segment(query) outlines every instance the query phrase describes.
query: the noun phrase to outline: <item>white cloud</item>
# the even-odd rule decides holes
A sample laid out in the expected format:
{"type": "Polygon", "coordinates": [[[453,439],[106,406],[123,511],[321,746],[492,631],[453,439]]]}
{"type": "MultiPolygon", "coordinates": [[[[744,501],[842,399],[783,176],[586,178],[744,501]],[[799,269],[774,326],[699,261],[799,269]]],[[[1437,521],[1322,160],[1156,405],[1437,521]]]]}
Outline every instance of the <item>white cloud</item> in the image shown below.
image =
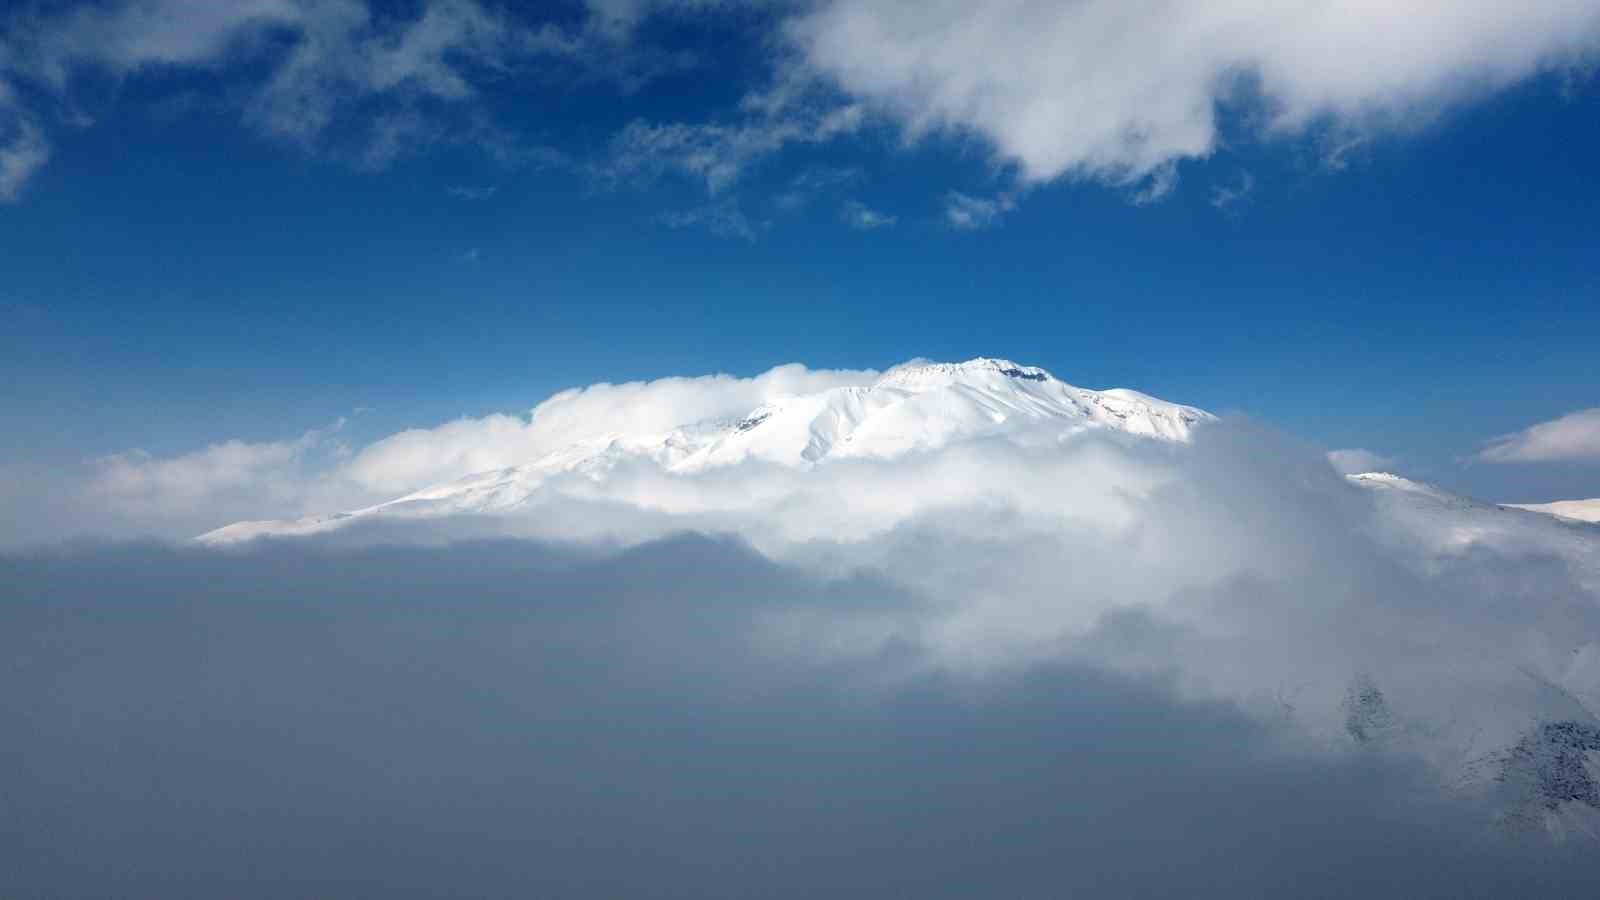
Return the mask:
{"type": "MultiPolygon", "coordinates": [[[[773,616],[757,635],[764,652],[836,667],[884,666],[877,680],[936,670],[964,679],[1063,663],[1167,680],[1183,697],[1225,700],[1324,744],[1350,740],[1347,689],[1358,677],[1379,685],[1405,727],[1392,735],[1395,748],[1460,781],[1494,768],[1461,761],[1488,759],[1539,721],[1600,701],[1600,548],[1589,535],[1487,506],[1440,504],[1430,496],[1355,487],[1332,471],[1327,457],[1239,421],[1198,430],[1193,444],[1175,445],[1101,431],[1016,433],[888,459],[842,458],[804,471],[752,460],[685,474],[627,458],[530,482],[503,513],[464,521],[408,519],[406,505],[387,517],[359,518],[344,539],[439,542],[467,536],[518,536],[568,544],[641,545],[687,531],[735,536],[769,560],[822,580],[879,579],[893,589],[894,603],[881,608],[819,606],[773,616]]],[[[226,442],[170,459],[132,453],[99,461],[87,512],[216,517],[207,526],[355,496],[385,501],[429,484],[527,463],[577,442],[604,444],[622,435],[662,434],[691,421],[735,419],[776,398],[871,383],[878,373],[782,366],[749,379],[722,375],[591,386],[557,393],[525,415],[495,415],[394,434],[345,457],[325,431],[275,443],[226,442]]],[[[1370,450],[1333,453],[1334,462],[1371,459],[1370,450]]]]}
{"type": "Polygon", "coordinates": [[[654,123],[643,120],[632,121],[613,137],[609,160],[600,173],[612,179],[649,180],[670,172],[701,180],[709,193],[718,194],[733,186],[750,167],[790,145],[820,144],[856,130],[862,125],[862,108],[856,105],[836,106],[803,105],[768,109],[734,122],[686,122],[654,123]]]}
{"type": "Polygon", "coordinates": [[[895,225],[899,219],[895,216],[875,210],[857,200],[849,200],[842,206],[841,215],[847,225],[856,230],[874,230],[895,225]]]}
{"type": "Polygon", "coordinates": [[[1600,461],[1600,407],[1577,411],[1553,420],[1536,424],[1521,431],[1494,438],[1476,457],[1481,460],[1496,463],[1514,463],[1572,461],[1600,461]]]}
{"type": "Polygon", "coordinates": [[[780,366],[749,379],[722,375],[668,378],[647,382],[603,383],[561,392],[538,404],[528,416],[500,415],[458,420],[438,427],[401,432],[367,446],[342,467],[342,475],[374,491],[399,492],[470,474],[528,462],[573,443],[617,433],[664,433],[687,423],[738,417],[771,400],[842,386],[868,384],[877,374],[871,371],[813,370],[797,364],[780,366]]]}
{"type": "MultiPolygon", "coordinates": [[[[227,3],[198,0],[125,0],[59,12],[18,10],[0,20],[0,74],[27,81],[70,107],[74,81],[90,70],[122,79],[165,67],[210,70],[220,77],[266,74],[228,97],[239,97],[244,120],[260,132],[311,149],[321,149],[330,124],[346,118],[369,136],[366,148],[349,155],[358,166],[383,167],[404,153],[444,140],[480,144],[493,159],[552,161],[548,148],[518,149],[500,130],[471,115],[478,93],[475,83],[487,72],[501,78],[529,62],[554,61],[574,71],[602,65],[620,70],[634,54],[587,25],[528,24],[477,0],[426,0],[409,16],[379,10],[363,0],[241,0],[227,3]],[[447,107],[467,118],[447,129],[435,118],[447,107]]],[[[12,145],[0,147],[0,186],[12,195],[44,161],[46,143],[34,124],[12,145]]],[[[81,109],[66,117],[86,121],[81,109]]]]}
{"type": "Polygon", "coordinates": [[[1180,179],[1176,164],[1168,162],[1153,169],[1139,182],[1134,182],[1135,188],[1129,199],[1135,206],[1147,206],[1164,200],[1175,190],[1180,179]]]}
{"type": "Polygon", "coordinates": [[[744,212],[736,200],[723,198],[714,202],[687,209],[663,212],[655,217],[655,221],[671,229],[704,228],[717,237],[753,241],[768,223],[752,221],[744,212]]]}
{"type": "MultiPolygon", "coordinates": [[[[1326,747],[1349,743],[1348,687],[1360,677],[1380,686],[1399,722],[1389,749],[1438,768],[1442,779],[1494,788],[1494,755],[1542,719],[1572,715],[1577,703],[1600,702],[1600,553],[1591,537],[1497,508],[1438,507],[1403,494],[1350,486],[1320,455],[1239,422],[1223,422],[1181,447],[1090,431],[1067,439],[980,439],[891,460],[847,459],[803,471],[751,461],[689,475],[621,462],[601,477],[578,471],[541,482],[517,509],[488,521],[370,519],[370,538],[356,525],[343,539],[435,543],[468,536],[518,536],[575,545],[639,546],[687,531],[736,536],[769,560],[819,579],[875,579],[892,588],[895,602],[883,608],[819,605],[765,618],[756,637],[763,652],[847,671],[869,665],[883,682],[930,670],[967,680],[1065,663],[1167,680],[1182,697],[1225,700],[1326,747]]],[[[417,486],[527,461],[571,441],[659,430],[697,419],[735,417],[776,396],[861,383],[871,374],[784,367],[747,380],[720,376],[589,387],[557,394],[526,416],[491,416],[393,435],[314,476],[317,485],[345,482],[391,497],[417,486]]],[[[107,480],[123,494],[212,503],[253,479],[290,482],[312,439],[274,445],[221,445],[175,460],[136,460],[132,478],[119,469],[107,480]]],[[[682,588],[688,574],[661,577],[662,589],[682,588]]]]}
{"type": "Polygon", "coordinates": [[[416,19],[405,23],[374,19],[362,3],[345,3],[313,7],[317,13],[301,21],[301,37],[251,104],[249,118],[268,134],[303,142],[313,141],[345,106],[370,96],[427,97],[448,102],[466,101],[475,95],[468,68],[505,69],[511,60],[528,54],[573,52],[552,30],[519,28],[502,15],[489,12],[473,0],[431,0],[416,19]]]}
{"type": "MultiPolygon", "coordinates": [[[[81,66],[98,66],[123,76],[151,66],[212,66],[234,51],[249,54],[259,49],[252,41],[260,32],[275,28],[300,29],[315,15],[310,5],[296,0],[242,0],[230,3],[211,3],[192,0],[130,0],[126,2],[83,6],[58,16],[30,15],[21,10],[1,25],[14,67],[62,92],[81,66]]],[[[336,0],[323,6],[324,14],[339,14],[354,7],[346,0],[336,0]]]]}
{"type": "Polygon", "coordinates": [[[1357,448],[1331,450],[1327,455],[1330,462],[1336,470],[1344,474],[1353,474],[1388,470],[1398,461],[1393,457],[1381,455],[1365,449],[1357,448]]]}
{"type": "Polygon", "coordinates": [[[1432,0],[1398,3],[1367,0],[1007,0],[980,4],[949,0],[826,0],[793,17],[786,31],[812,70],[898,119],[912,138],[940,129],[977,133],[1030,183],[1068,176],[1126,185],[1185,159],[1206,157],[1218,146],[1218,107],[1233,103],[1259,104],[1264,134],[1294,134],[1330,120],[1353,133],[1413,125],[1463,99],[1515,83],[1548,69],[1577,63],[1600,48],[1600,6],[1588,0],[1539,0],[1513,5],[1497,0],[1432,0]]]}
{"type": "Polygon", "coordinates": [[[790,141],[804,136],[797,124],[786,122],[737,125],[674,123],[658,124],[635,119],[613,137],[611,152],[611,169],[620,177],[656,177],[666,171],[674,171],[703,181],[708,192],[715,194],[732,185],[751,162],[774,152],[790,141]]]}
{"type": "MultiPolygon", "coordinates": [[[[765,403],[785,397],[872,382],[876,371],[814,370],[791,363],[745,379],[726,375],[666,378],[648,382],[603,383],[556,393],[524,415],[496,414],[399,432],[355,449],[339,439],[343,423],[307,432],[296,439],[262,442],[227,440],[190,452],[160,457],[137,449],[88,461],[88,471],[31,476],[29,482],[52,482],[49,491],[19,491],[11,505],[48,504],[52,531],[80,528],[189,536],[237,519],[280,518],[326,513],[388,500],[412,490],[476,473],[526,463],[576,442],[599,439],[618,433],[665,432],[690,422],[737,418],[765,403]]],[[[38,539],[38,534],[4,532],[0,540],[38,539]]]]}
{"type": "MultiPolygon", "coordinates": [[[[980,897],[1580,897],[1590,895],[1600,865],[1582,819],[1555,850],[1520,833],[1529,822],[1560,821],[1561,810],[1496,804],[1437,777],[1391,739],[1413,712],[1382,677],[1352,679],[1358,728],[1312,743],[1299,731],[1301,680],[1276,688],[1276,716],[1249,717],[1233,704],[1187,702],[1165,678],[1122,675],[1064,652],[978,678],[917,670],[929,660],[914,623],[939,611],[933,600],[872,571],[829,577],[818,566],[773,563],[732,539],[687,535],[622,549],[501,541],[438,547],[346,547],[289,543],[221,553],[139,544],[86,544],[0,557],[0,707],[7,713],[6,824],[40,847],[72,846],[73,853],[16,853],[7,858],[7,892],[21,896],[171,896],[174,871],[186,896],[455,896],[797,898],[903,895],[928,900],[980,897]],[[796,652],[843,622],[905,622],[893,648],[843,666],[796,652]],[[252,891],[264,852],[278,877],[252,891]]],[[[1221,616],[1259,604],[1252,621],[1297,652],[1312,635],[1286,628],[1319,604],[1242,585],[1221,616]]],[[[1135,611],[1108,620],[1099,638],[1111,650],[1193,649],[1194,633],[1135,611]]],[[[1564,749],[1541,774],[1578,796],[1594,786],[1579,750],[1564,749]]],[[[925,530],[923,555],[960,554],[969,574],[1002,544],[943,543],[925,530]]],[[[1475,761],[1514,799],[1518,772],[1480,755],[1475,761]]],[[[1055,606],[1095,592],[1063,566],[1055,606]]],[[[1448,626],[1416,643],[1425,652],[1458,638],[1448,626]]],[[[1371,604],[1331,617],[1337,627],[1370,614],[1371,604]]],[[[1234,662],[1222,644],[1210,654],[1220,669],[1234,662]]],[[[1319,646],[1346,638],[1336,627],[1319,646]]]]}
{"type": "Polygon", "coordinates": [[[988,228],[998,224],[1004,214],[1015,208],[1015,201],[1010,194],[1001,194],[991,198],[982,198],[951,190],[945,197],[945,221],[951,227],[962,230],[976,230],[988,228]]]}
{"type": "Polygon", "coordinates": [[[853,166],[809,166],[791,179],[787,188],[774,199],[780,210],[793,211],[803,208],[817,195],[835,191],[863,180],[866,175],[861,168],[853,166]]]}
{"type": "Polygon", "coordinates": [[[327,428],[309,431],[295,440],[254,443],[230,439],[189,453],[159,458],[139,449],[91,460],[91,476],[85,490],[86,500],[107,506],[111,512],[144,521],[186,523],[198,516],[214,516],[226,510],[304,510],[319,499],[326,503],[349,499],[348,493],[325,496],[323,478],[329,464],[348,452],[336,438],[343,421],[327,428]]]}

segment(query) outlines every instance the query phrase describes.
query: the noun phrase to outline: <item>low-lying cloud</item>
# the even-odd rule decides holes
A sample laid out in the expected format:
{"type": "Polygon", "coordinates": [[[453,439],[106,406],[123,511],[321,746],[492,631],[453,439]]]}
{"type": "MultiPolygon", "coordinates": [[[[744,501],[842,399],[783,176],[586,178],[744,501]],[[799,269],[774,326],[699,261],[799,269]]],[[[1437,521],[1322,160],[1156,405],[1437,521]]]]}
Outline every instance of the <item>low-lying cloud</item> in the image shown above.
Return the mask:
{"type": "MultiPolygon", "coordinates": [[[[1221,420],[1180,445],[1111,431],[1022,430],[890,458],[835,459],[805,470],[755,461],[681,474],[626,455],[603,472],[556,472],[521,484],[495,515],[430,517],[423,501],[309,539],[269,539],[230,548],[84,543],[0,555],[0,710],[12,738],[3,824],[18,896],[532,893],[544,896],[979,894],[1498,896],[1514,891],[1570,896],[1596,876],[1591,839],[1600,833],[1600,788],[1588,744],[1600,741],[1600,529],[1415,491],[1399,481],[1358,488],[1336,472],[1324,453],[1242,420],[1221,420]]],[[[768,398],[870,381],[874,373],[783,368],[752,378],[674,379],[563,392],[523,417],[474,420],[379,441],[331,470],[408,481],[527,458],[551,440],[744,414],[768,398]]],[[[211,448],[202,473],[231,461],[275,471],[308,450],[300,441],[265,450],[211,448]]],[[[161,467],[127,483],[160,484],[161,467]]]]}
{"type": "Polygon", "coordinates": [[[414,490],[480,472],[522,464],[579,442],[604,442],[622,434],[663,434],[686,423],[739,418],[764,403],[836,387],[869,384],[879,373],[869,370],[815,370],[789,363],[748,378],[720,375],[663,378],[647,382],[603,383],[558,392],[523,414],[494,414],[398,432],[361,446],[342,438],[342,421],[280,441],[225,440],[185,453],[161,457],[136,449],[84,461],[80,468],[18,474],[15,488],[0,495],[12,514],[0,526],[0,546],[80,534],[131,534],[186,538],[240,519],[293,517],[351,509],[387,501],[414,490]]]}
{"type": "MultiPolygon", "coordinates": [[[[10,738],[3,776],[8,891],[13,897],[532,894],[543,896],[933,896],[1433,896],[1578,895],[1599,874],[1589,845],[1530,840],[1493,823],[1496,807],[1480,796],[1441,790],[1430,768],[1402,754],[1307,745],[1290,718],[1261,718],[1232,704],[1188,699],[1163,675],[1125,675],[1069,656],[967,678],[932,664],[913,632],[871,654],[837,657],[795,651],[810,639],[806,622],[925,616],[931,599],[869,571],[836,578],[768,560],[737,540],[678,535],[620,550],[485,540],[431,548],[270,542],[232,553],[146,544],[83,545],[0,558],[0,651],[9,662],[0,702],[10,738]]],[[[1107,646],[1155,626],[1125,618],[1102,622],[1107,646]]],[[[1064,579],[1059,600],[1069,603],[1080,589],[1064,579]]]]}

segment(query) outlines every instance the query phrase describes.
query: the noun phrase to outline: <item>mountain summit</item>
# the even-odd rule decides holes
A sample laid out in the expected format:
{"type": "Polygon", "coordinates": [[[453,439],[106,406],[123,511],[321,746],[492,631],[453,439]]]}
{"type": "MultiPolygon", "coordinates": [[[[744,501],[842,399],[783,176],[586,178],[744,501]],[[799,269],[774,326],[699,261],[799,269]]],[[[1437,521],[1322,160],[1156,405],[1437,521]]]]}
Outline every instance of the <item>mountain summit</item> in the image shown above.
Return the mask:
{"type": "Polygon", "coordinates": [[[599,481],[620,464],[646,464],[674,474],[689,474],[750,462],[804,469],[847,458],[885,458],[933,450],[970,439],[1023,432],[1065,435],[1092,429],[1106,429],[1158,440],[1186,442],[1197,425],[1215,418],[1211,413],[1123,389],[1098,391],[1075,387],[1040,369],[1003,359],[977,358],[957,364],[916,360],[891,368],[870,385],[843,387],[786,398],[757,407],[737,419],[686,423],[665,433],[613,433],[583,440],[517,466],[479,473],[353,512],[289,521],[240,522],[200,536],[202,542],[226,543],[268,534],[310,534],[338,527],[360,517],[388,514],[415,516],[506,512],[520,505],[549,477],[574,472],[599,481]]]}

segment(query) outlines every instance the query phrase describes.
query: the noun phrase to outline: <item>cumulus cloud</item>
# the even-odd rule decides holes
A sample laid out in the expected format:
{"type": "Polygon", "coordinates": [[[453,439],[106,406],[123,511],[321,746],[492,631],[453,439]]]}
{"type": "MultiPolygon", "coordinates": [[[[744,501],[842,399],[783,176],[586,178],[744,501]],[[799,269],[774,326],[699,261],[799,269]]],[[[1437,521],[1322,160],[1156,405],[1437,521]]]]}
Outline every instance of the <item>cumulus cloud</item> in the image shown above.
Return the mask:
{"type": "Polygon", "coordinates": [[[1327,455],[1330,462],[1336,470],[1344,474],[1353,474],[1388,470],[1397,462],[1396,458],[1379,454],[1362,448],[1348,448],[1329,451],[1327,455]]]}
{"type": "Polygon", "coordinates": [[[1521,81],[1547,69],[1580,63],[1600,48],[1600,10],[1593,3],[1547,0],[1511,7],[1493,0],[1410,3],[1147,0],[1131,4],[1120,0],[1010,0],[998,3],[828,0],[791,19],[786,32],[813,71],[899,120],[912,137],[943,130],[976,133],[1030,183],[1065,177],[1092,178],[1123,185],[1145,179],[1183,160],[1208,156],[1219,146],[1219,108],[1248,105],[1266,135],[1295,134],[1333,120],[1345,132],[1367,132],[1421,122],[1452,103],[1521,81]]]}
{"type": "Polygon", "coordinates": [[[1521,463],[1567,461],[1600,461],[1600,407],[1577,411],[1553,420],[1536,424],[1523,430],[1495,438],[1476,457],[1481,460],[1496,463],[1521,463]]]}

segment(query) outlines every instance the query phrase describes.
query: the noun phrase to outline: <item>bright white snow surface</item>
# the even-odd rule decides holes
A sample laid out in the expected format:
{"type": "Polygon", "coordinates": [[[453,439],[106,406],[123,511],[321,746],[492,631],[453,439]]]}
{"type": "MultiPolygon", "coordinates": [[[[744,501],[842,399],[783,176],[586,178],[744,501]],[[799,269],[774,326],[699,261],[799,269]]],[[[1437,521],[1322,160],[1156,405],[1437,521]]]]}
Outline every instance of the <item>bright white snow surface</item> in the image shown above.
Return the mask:
{"type": "Polygon", "coordinates": [[[1600,523],[1600,498],[1593,499],[1559,501],[1537,504],[1503,504],[1508,507],[1544,513],[1585,522],[1600,523]]]}

